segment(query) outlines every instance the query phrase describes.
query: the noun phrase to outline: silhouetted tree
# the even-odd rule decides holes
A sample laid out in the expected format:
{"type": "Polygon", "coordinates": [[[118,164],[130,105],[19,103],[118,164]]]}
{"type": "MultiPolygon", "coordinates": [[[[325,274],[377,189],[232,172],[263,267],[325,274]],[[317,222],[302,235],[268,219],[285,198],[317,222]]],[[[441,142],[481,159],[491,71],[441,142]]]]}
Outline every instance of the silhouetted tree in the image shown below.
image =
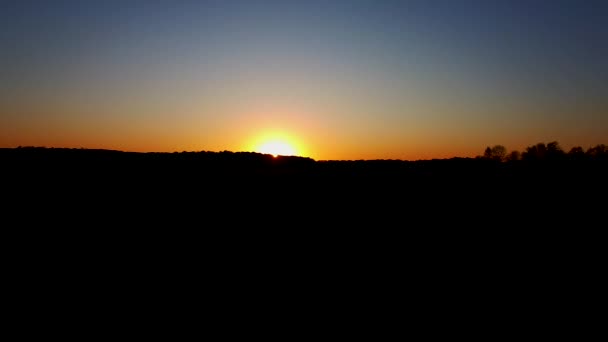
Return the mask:
{"type": "Polygon", "coordinates": [[[579,146],[574,146],[576,147],[572,147],[568,153],[570,155],[584,155],[585,153],[584,149],[583,148],[579,146]]]}
{"type": "Polygon", "coordinates": [[[584,160],[586,156],[583,148],[579,146],[576,146],[571,148],[567,155],[570,160],[572,160],[577,161],[584,160]]]}
{"type": "Polygon", "coordinates": [[[504,160],[506,155],[506,151],[507,151],[505,147],[501,145],[496,145],[491,148],[487,147],[484,153],[484,158],[497,161],[502,161],[504,160]]]}
{"type": "Polygon", "coordinates": [[[543,143],[538,143],[535,145],[527,147],[525,151],[522,154],[522,160],[531,161],[536,161],[545,159],[547,152],[547,146],[543,143]]]}
{"type": "Polygon", "coordinates": [[[564,159],[566,153],[562,150],[557,141],[554,141],[547,144],[546,154],[545,158],[549,160],[559,160],[564,159]]]}
{"type": "Polygon", "coordinates": [[[487,159],[490,159],[491,157],[492,152],[490,147],[489,146],[485,149],[483,157],[487,159]]]}
{"type": "Polygon", "coordinates": [[[521,159],[521,155],[519,151],[515,150],[513,151],[511,151],[505,158],[506,161],[517,161],[521,159]]]}
{"type": "Polygon", "coordinates": [[[608,159],[608,150],[607,146],[603,144],[599,144],[594,147],[592,147],[588,149],[586,154],[593,159],[608,159]]]}

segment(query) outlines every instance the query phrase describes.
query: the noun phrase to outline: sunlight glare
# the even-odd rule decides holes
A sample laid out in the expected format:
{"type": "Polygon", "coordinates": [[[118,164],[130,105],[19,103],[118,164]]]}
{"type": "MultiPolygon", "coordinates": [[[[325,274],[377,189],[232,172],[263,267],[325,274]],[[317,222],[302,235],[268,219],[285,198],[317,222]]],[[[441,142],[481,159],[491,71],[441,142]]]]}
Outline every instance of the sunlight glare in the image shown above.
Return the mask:
{"type": "Polygon", "coordinates": [[[269,154],[275,157],[280,156],[300,156],[303,152],[301,145],[297,142],[298,140],[291,134],[272,132],[274,133],[263,133],[259,135],[257,139],[254,139],[250,150],[258,153],[269,154]]]}
{"type": "Polygon", "coordinates": [[[257,150],[258,152],[266,154],[270,154],[276,157],[280,155],[289,156],[297,155],[295,149],[287,143],[283,141],[269,141],[262,144],[257,150]]]}

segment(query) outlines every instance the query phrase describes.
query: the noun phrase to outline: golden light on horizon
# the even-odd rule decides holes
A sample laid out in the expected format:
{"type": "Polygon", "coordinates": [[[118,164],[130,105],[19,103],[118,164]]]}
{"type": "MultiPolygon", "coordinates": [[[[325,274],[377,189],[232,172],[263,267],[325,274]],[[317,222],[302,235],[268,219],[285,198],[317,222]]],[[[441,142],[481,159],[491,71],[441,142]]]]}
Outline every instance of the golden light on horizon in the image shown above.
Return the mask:
{"type": "Polygon", "coordinates": [[[254,143],[253,150],[255,152],[266,154],[270,154],[276,157],[281,155],[286,156],[302,156],[302,149],[300,145],[296,143],[294,139],[284,134],[269,134],[261,137],[254,143]]]}
{"type": "Polygon", "coordinates": [[[276,157],[279,155],[283,155],[287,156],[296,155],[295,149],[287,143],[280,141],[272,141],[265,143],[259,147],[258,152],[266,154],[270,154],[276,157]]]}

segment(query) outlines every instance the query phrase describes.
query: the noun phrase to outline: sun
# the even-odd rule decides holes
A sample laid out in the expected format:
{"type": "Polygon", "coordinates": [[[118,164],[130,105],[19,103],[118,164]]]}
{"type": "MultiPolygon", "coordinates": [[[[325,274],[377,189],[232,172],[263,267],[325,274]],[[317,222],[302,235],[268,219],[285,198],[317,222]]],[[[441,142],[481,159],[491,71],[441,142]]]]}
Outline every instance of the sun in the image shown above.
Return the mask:
{"type": "Polygon", "coordinates": [[[287,143],[282,141],[270,141],[259,145],[258,152],[266,154],[270,154],[276,157],[280,155],[289,156],[296,155],[295,149],[287,143]]]}
{"type": "Polygon", "coordinates": [[[291,137],[283,134],[280,135],[276,134],[268,134],[270,135],[265,135],[259,138],[253,147],[253,151],[260,153],[273,155],[274,157],[281,156],[296,156],[303,152],[296,146],[298,146],[291,137]]]}

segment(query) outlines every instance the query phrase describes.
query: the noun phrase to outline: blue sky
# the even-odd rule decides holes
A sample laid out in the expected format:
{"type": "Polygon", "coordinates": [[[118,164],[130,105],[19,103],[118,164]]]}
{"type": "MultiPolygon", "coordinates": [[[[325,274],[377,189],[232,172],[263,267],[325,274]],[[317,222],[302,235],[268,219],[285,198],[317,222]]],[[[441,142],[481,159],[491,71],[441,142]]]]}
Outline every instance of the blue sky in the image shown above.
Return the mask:
{"type": "Polygon", "coordinates": [[[608,141],[608,16],[608,1],[166,1],[2,1],[0,15],[0,76],[0,146],[33,145],[108,148],[132,150],[240,150],[249,148],[249,141],[270,130],[292,136],[310,156],[320,159],[424,158],[479,155],[487,145],[503,144],[509,149],[520,149],[538,142],[559,141],[563,147],[596,145],[608,141]]]}

